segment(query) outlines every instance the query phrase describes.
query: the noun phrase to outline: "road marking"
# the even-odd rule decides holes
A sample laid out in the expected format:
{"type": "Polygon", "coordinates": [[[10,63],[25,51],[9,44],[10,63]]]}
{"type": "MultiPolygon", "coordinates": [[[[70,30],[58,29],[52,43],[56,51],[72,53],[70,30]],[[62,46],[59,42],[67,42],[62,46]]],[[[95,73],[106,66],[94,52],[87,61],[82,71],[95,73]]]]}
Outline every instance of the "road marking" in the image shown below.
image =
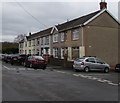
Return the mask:
{"type": "Polygon", "coordinates": [[[55,70],[54,71],[61,73],[66,73],[66,72],[55,70]]]}
{"type": "Polygon", "coordinates": [[[114,86],[118,86],[120,83],[117,84],[112,82],[112,81],[107,80],[95,77],[91,76],[87,76],[82,74],[73,74],[73,76],[80,77],[92,80],[95,80],[102,83],[106,83],[114,86]]]}
{"type": "Polygon", "coordinates": [[[3,65],[3,67],[7,69],[8,70],[12,70],[6,66],[3,65]]]}
{"type": "Polygon", "coordinates": [[[116,86],[117,86],[119,85],[111,82],[109,83],[108,84],[116,86]]]}

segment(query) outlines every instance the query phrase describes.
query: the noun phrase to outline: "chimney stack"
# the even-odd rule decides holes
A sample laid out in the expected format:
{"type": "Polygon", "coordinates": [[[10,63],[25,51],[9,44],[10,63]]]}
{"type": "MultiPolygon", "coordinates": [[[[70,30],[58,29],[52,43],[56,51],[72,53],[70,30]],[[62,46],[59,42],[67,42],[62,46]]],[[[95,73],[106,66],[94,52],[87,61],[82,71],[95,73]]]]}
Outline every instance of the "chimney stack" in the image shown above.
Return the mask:
{"type": "Polygon", "coordinates": [[[29,34],[30,37],[32,35],[30,31],[29,34]]]}
{"type": "Polygon", "coordinates": [[[107,8],[107,2],[106,4],[105,0],[101,0],[100,5],[100,10],[107,8]]]}

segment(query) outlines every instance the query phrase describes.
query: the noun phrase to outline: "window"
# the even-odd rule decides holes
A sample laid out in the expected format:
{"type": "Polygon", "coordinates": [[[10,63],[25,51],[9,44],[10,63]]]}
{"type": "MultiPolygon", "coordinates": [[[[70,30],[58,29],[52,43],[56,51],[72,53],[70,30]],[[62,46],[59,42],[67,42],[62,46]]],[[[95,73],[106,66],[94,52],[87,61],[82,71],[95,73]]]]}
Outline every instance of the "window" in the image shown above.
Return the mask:
{"type": "Polygon", "coordinates": [[[39,55],[39,49],[37,49],[37,55],[39,55]]]}
{"type": "Polygon", "coordinates": [[[32,40],[32,46],[35,46],[35,40],[32,40]]]}
{"type": "Polygon", "coordinates": [[[29,42],[29,47],[31,47],[31,39],[29,42]]]}
{"type": "Polygon", "coordinates": [[[49,36],[46,36],[45,39],[45,44],[48,45],[49,43],[49,36]]]}
{"type": "Polygon", "coordinates": [[[43,45],[43,36],[41,39],[41,45],[43,45]]]}
{"type": "Polygon", "coordinates": [[[31,54],[31,50],[29,50],[29,54],[31,54]]]}
{"type": "Polygon", "coordinates": [[[37,45],[39,45],[39,37],[37,40],[37,45]]]}
{"type": "Polygon", "coordinates": [[[73,31],[72,29],[72,39],[75,40],[79,39],[79,30],[78,29],[74,29],[73,31]]]}
{"type": "Polygon", "coordinates": [[[97,63],[101,64],[105,64],[102,60],[98,59],[95,59],[97,63]]]}
{"type": "Polygon", "coordinates": [[[33,54],[35,54],[35,49],[31,50],[33,51],[33,54]]]}
{"type": "Polygon", "coordinates": [[[61,33],[61,41],[64,41],[64,33],[61,33]]]}
{"type": "Polygon", "coordinates": [[[90,58],[85,61],[88,62],[95,63],[95,62],[94,58],[90,58]]]}
{"type": "Polygon", "coordinates": [[[58,34],[54,34],[53,37],[53,42],[58,42],[58,34]]]}
{"type": "Polygon", "coordinates": [[[61,48],[61,59],[64,59],[64,48],[61,48]]]}
{"type": "Polygon", "coordinates": [[[68,41],[68,32],[65,32],[65,41],[68,41]]]}
{"type": "Polygon", "coordinates": [[[54,48],[53,51],[53,56],[56,58],[58,58],[58,48],[54,48]]]}
{"type": "Polygon", "coordinates": [[[20,48],[23,48],[23,43],[20,43],[20,48]]]}
{"type": "Polygon", "coordinates": [[[80,58],[76,60],[78,61],[76,62],[81,62],[86,58],[80,58]]]}

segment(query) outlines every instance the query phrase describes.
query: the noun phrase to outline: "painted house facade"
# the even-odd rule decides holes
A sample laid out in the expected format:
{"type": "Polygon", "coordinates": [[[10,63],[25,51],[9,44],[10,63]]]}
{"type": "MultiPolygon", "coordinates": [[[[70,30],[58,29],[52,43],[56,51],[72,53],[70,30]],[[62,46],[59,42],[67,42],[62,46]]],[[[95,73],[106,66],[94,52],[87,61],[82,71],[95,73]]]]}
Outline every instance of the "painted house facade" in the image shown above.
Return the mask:
{"type": "Polygon", "coordinates": [[[100,5],[100,10],[78,18],[64,23],[63,24],[55,25],[55,26],[44,30],[34,34],[28,36],[25,41],[20,42],[19,49],[21,54],[41,55],[46,54],[53,55],[54,58],[63,59],[66,54],[68,61],[72,61],[77,58],[85,56],[95,56],[102,59],[111,65],[114,65],[118,63],[118,30],[120,29],[119,24],[119,23],[111,13],[106,9],[106,5],[108,5],[104,2],[101,2],[100,5]]]}

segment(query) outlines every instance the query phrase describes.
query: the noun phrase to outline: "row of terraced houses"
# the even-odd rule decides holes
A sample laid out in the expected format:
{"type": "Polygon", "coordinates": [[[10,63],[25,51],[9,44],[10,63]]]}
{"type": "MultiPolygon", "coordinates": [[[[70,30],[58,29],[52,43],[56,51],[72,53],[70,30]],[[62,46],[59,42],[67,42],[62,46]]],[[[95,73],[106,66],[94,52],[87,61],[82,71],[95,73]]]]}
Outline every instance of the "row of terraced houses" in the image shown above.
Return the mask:
{"type": "Polygon", "coordinates": [[[118,37],[119,23],[117,19],[107,10],[107,3],[101,1],[100,4],[100,10],[97,11],[86,15],[64,23],[57,25],[54,26],[41,31],[33,34],[30,33],[24,40],[20,41],[19,46],[19,53],[22,54],[41,55],[46,54],[53,55],[54,58],[63,59],[64,59],[64,56],[67,55],[67,59],[68,61],[72,61],[77,58],[85,56],[95,56],[102,59],[111,65],[114,65],[119,62],[118,59],[118,37]]]}

